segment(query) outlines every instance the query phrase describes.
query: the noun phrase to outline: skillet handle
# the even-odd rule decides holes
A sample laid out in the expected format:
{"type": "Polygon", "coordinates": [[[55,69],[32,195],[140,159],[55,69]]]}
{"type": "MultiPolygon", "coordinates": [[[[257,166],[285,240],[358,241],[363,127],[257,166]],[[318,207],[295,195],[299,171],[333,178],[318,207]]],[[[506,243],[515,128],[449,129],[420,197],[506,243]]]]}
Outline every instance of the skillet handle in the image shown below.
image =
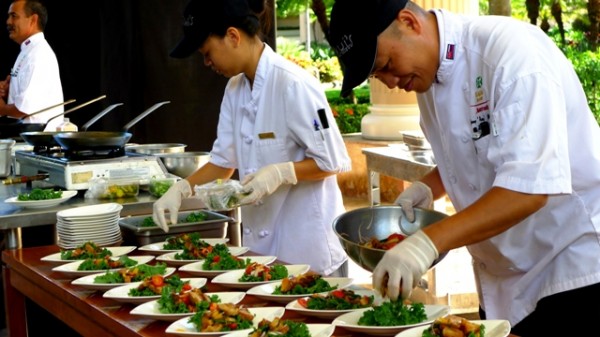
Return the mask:
{"type": "Polygon", "coordinates": [[[85,131],[94,123],[106,114],[115,108],[121,105],[123,105],[123,103],[117,103],[109,106],[99,113],[86,123],[82,126],[82,130],[85,131]]]}
{"type": "Polygon", "coordinates": [[[123,131],[127,131],[134,125],[149,114],[161,106],[165,104],[167,104],[171,102],[169,101],[164,101],[155,104],[151,107],[146,110],[136,117],[134,119],[124,126],[123,131]]]}
{"type": "Polygon", "coordinates": [[[81,104],[55,116],[51,117],[53,118],[48,119],[47,123],[48,123],[52,120],[62,115],[64,116],[65,115],[69,113],[77,110],[90,104],[100,100],[106,98],[106,95],[103,95],[98,97],[81,104]]]}

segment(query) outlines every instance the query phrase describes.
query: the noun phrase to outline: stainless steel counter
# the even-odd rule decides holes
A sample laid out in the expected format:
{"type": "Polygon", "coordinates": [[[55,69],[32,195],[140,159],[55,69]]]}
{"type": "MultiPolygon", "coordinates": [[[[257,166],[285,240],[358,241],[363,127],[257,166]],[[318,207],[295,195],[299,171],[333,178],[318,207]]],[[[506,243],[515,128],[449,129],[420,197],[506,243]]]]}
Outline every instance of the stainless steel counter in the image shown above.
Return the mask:
{"type": "Polygon", "coordinates": [[[419,179],[435,167],[432,154],[430,158],[429,154],[423,155],[422,150],[417,153],[405,150],[402,144],[383,147],[367,148],[361,150],[366,157],[368,176],[369,174],[369,199],[371,207],[381,204],[380,191],[380,174],[407,181],[414,181],[419,179]]]}
{"type": "MultiPolygon", "coordinates": [[[[79,191],[78,195],[55,207],[32,209],[23,208],[11,205],[4,202],[7,198],[16,196],[20,193],[25,193],[34,188],[50,188],[54,186],[42,181],[34,181],[30,183],[10,185],[0,184],[0,230],[4,231],[6,249],[13,249],[22,248],[21,235],[21,228],[47,225],[56,223],[56,213],[61,210],[76,207],[112,202],[116,202],[123,205],[121,216],[148,214],[152,214],[152,206],[156,198],[145,191],[141,191],[137,197],[112,200],[84,199],[85,190],[79,191]]],[[[236,220],[228,225],[228,236],[232,245],[241,246],[241,218],[239,209],[234,209],[225,214],[236,220]]],[[[191,210],[200,209],[201,205],[197,199],[191,198],[183,201],[181,210],[191,210]]]]}

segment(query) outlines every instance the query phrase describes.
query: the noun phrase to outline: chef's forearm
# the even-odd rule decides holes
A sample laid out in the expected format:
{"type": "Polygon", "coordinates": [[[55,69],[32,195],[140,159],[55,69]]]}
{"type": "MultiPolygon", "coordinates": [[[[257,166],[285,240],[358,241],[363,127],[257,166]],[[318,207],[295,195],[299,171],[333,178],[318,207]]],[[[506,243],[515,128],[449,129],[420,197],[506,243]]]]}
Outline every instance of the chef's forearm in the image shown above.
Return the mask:
{"type": "Polygon", "coordinates": [[[328,172],[321,170],[314,159],[309,158],[302,161],[294,162],[294,167],[297,180],[300,181],[304,180],[311,181],[321,180],[329,176],[337,174],[334,172],[328,172]]]}
{"type": "Polygon", "coordinates": [[[428,185],[432,192],[434,200],[436,200],[445,196],[446,192],[444,187],[440,175],[436,166],[432,171],[425,175],[420,181],[428,185]]]}
{"type": "Polygon", "coordinates": [[[1,98],[0,99],[0,116],[6,116],[14,118],[20,118],[25,117],[28,115],[18,110],[14,104],[7,104],[5,100],[1,98]]]}

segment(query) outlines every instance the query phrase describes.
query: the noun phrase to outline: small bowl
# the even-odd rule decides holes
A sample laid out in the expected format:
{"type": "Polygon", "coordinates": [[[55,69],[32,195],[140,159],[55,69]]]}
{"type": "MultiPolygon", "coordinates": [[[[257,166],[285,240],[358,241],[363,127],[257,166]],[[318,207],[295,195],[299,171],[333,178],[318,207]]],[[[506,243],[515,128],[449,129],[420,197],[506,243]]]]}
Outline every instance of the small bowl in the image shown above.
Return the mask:
{"type": "MultiPolygon", "coordinates": [[[[380,206],[360,208],[345,213],[339,216],[334,220],[333,225],[334,231],[337,235],[344,249],[351,259],[363,268],[372,272],[387,250],[369,248],[364,246],[370,239],[375,238],[381,240],[386,238],[393,233],[400,233],[407,236],[412,234],[419,229],[441,220],[448,216],[440,212],[418,208],[414,208],[415,214],[415,223],[410,223],[405,217],[400,206],[394,205],[389,206],[380,206]]],[[[440,261],[446,256],[447,252],[442,252],[439,256],[433,263],[432,267],[440,261]]]]}
{"type": "Polygon", "coordinates": [[[190,175],[209,161],[211,155],[207,152],[183,152],[179,153],[175,153],[155,154],[161,159],[167,170],[170,173],[178,176],[184,178],[190,175]]]}

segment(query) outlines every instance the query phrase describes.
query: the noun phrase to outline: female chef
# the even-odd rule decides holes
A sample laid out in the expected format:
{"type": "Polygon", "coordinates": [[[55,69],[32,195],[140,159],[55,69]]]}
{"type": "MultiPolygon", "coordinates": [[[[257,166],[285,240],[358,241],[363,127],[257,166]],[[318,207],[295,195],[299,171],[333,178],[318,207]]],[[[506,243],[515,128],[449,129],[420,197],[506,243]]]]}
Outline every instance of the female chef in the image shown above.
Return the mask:
{"type": "Polygon", "coordinates": [[[185,179],[173,185],[165,195],[155,202],[153,217],[156,223],[168,232],[164,211],[169,211],[171,223],[176,223],[182,198],[192,196],[191,186],[231,177],[236,168],[245,190],[253,192],[242,201],[243,245],[260,254],[273,255],[286,262],[308,264],[314,270],[324,275],[347,276],[347,256],[332,228],[333,219],[345,211],[341,193],[337,184],[336,173],[350,170],[351,162],[319,81],[308,72],[274,52],[259,36],[261,29],[259,15],[266,12],[264,0],[233,0],[213,1],[191,0],[184,12],[184,37],[171,53],[172,58],[185,58],[198,50],[203,56],[205,64],[218,73],[230,78],[222,100],[216,140],[213,145],[210,162],[185,179]]]}

